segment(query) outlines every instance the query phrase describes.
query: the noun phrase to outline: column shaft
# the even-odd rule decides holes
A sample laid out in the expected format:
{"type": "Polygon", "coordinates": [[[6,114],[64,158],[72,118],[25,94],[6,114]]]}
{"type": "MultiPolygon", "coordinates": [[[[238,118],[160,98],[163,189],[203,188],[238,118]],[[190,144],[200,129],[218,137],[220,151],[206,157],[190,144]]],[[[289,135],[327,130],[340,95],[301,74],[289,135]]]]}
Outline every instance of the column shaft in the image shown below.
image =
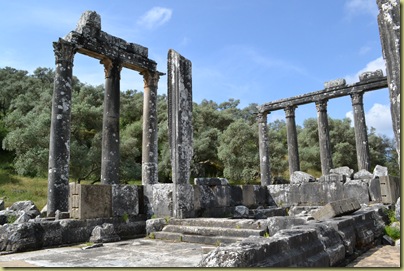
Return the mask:
{"type": "Polygon", "coordinates": [[[370,160],[368,140],[366,123],[365,118],[365,114],[363,106],[363,93],[352,93],[351,96],[353,109],[355,133],[356,147],[358,170],[364,169],[370,171],[370,160]]]}
{"type": "Polygon", "coordinates": [[[56,210],[64,212],[68,212],[69,180],[70,142],[71,101],[72,89],[72,71],[74,54],[76,49],[74,45],[59,38],[59,41],[53,43],[55,55],[56,65],[52,106],[51,127],[50,132],[48,186],[47,212],[47,216],[51,217],[55,215],[56,210]]]}
{"type": "Polygon", "coordinates": [[[150,72],[146,71],[142,73],[144,80],[144,92],[143,115],[142,156],[142,184],[145,185],[158,183],[158,144],[157,99],[157,89],[159,77],[159,72],[150,72]]]}
{"type": "Polygon", "coordinates": [[[300,166],[298,148],[297,134],[295,120],[295,106],[289,106],[283,110],[285,110],[286,117],[287,135],[288,150],[289,172],[291,176],[295,171],[299,171],[300,170],[300,166]]]}
{"type": "Polygon", "coordinates": [[[321,100],[316,102],[316,106],[318,118],[318,127],[319,143],[320,151],[321,167],[322,175],[329,174],[329,170],[333,168],[331,148],[329,135],[329,131],[327,111],[327,100],[321,100]]]}
{"type": "Polygon", "coordinates": [[[259,154],[260,160],[261,182],[261,186],[266,186],[271,184],[271,174],[270,170],[269,151],[268,133],[267,122],[267,113],[258,113],[257,118],[259,132],[258,130],[259,138],[259,154]]]}
{"type": "Polygon", "coordinates": [[[386,63],[386,68],[388,84],[390,96],[390,106],[393,130],[395,135],[396,147],[399,159],[398,166],[400,166],[400,146],[401,134],[400,130],[401,110],[400,102],[401,84],[401,36],[400,29],[401,31],[400,0],[377,0],[379,10],[378,21],[379,31],[382,48],[383,57],[386,63]]]}
{"type": "Polygon", "coordinates": [[[120,114],[119,110],[120,106],[120,76],[121,66],[120,62],[106,58],[100,62],[104,64],[105,72],[105,85],[104,104],[103,123],[102,146],[101,178],[101,184],[119,184],[119,164],[120,160],[119,143],[120,138],[119,127],[119,118],[120,114]]]}

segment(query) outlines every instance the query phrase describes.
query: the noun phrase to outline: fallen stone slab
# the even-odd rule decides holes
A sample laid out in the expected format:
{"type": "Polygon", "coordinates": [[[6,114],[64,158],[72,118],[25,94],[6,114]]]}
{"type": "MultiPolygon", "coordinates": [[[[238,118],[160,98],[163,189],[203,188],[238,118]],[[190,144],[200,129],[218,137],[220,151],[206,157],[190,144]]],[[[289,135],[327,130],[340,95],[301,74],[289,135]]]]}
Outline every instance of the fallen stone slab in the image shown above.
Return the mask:
{"type": "Polygon", "coordinates": [[[113,242],[120,241],[120,237],[116,234],[113,224],[107,223],[105,223],[101,226],[96,226],[91,233],[90,242],[99,243],[113,242]]]}
{"type": "Polygon", "coordinates": [[[308,182],[315,182],[316,180],[317,179],[313,176],[307,173],[300,171],[295,171],[290,178],[290,183],[293,184],[298,184],[308,182]]]}
{"type": "Polygon", "coordinates": [[[355,170],[348,168],[350,167],[344,166],[343,167],[333,168],[335,169],[330,169],[329,173],[332,174],[338,174],[346,176],[348,178],[352,178],[354,171],[355,170]]]}
{"type": "Polygon", "coordinates": [[[348,198],[350,199],[344,199],[332,202],[329,203],[324,206],[312,214],[312,215],[316,220],[320,221],[339,216],[346,215],[350,214],[360,209],[362,207],[361,206],[357,199],[353,198],[348,198]]]}

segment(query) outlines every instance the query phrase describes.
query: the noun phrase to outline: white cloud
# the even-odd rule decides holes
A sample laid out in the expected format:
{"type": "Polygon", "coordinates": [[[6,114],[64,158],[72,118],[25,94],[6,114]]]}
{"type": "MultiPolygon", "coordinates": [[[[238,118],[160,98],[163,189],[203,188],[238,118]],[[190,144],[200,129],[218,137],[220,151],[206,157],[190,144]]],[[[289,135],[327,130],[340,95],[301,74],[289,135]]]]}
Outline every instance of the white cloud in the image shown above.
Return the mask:
{"type": "Polygon", "coordinates": [[[345,8],[347,19],[350,19],[355,16],[365,14],[370,15],[376,17],[378,13],[378,8],[375,0],[349,0],[345,2],[345,8]]]}
{"type": "MultiPolygon", "coordinates": [[[[366,124],[368,128],[374,127],[377,134],[383,134],[389,137],[393,137],[392,123],[390,109],[389,105],[386,105],[375,103],[365,115],[366,124]]],[[[350,111],[346,113],[346,117],[351,119],[351,125],[354,126],[353,113],[354,112],[350,111]]]]}
{"type": "Polygon", "coordinates": [[[361,47],[359,51],[359,55],[364,55],[369,52],[371,51],[371,47],[369,46],[364,46],[362,47],[361,47]]]}
{"type": "Polygon", "coordinates": [[[138,24],[143,26],[149,29],[152,29],[160,26],[168,22],[171,18],[172,14],[172,10],[167,8],[159,7],[155,7],[151,9],[138,20],[138,24]]]}
{"type": "Polygon", "coordinates": [[[381,57],[369,62],[364,68],[360,70],[354,75],[349,75],[345,76],[346,82],[349,84],[354,83],[359,81],[359,75],[367,71],[375,71],[379,69],[383,70],[383,74],[386,74],[385,63],[383,58],[381,57]]]}

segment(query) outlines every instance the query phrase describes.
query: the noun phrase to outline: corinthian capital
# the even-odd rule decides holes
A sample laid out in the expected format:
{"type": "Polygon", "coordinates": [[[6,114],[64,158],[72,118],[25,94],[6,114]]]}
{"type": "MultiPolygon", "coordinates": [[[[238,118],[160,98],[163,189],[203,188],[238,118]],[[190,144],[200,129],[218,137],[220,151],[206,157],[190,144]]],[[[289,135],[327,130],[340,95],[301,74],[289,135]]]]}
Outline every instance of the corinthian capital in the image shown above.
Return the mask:
{"type": "Polygon", "coordinates": [[[108,58],[105,58],[100,61],[104,66],[105,78],[116,77],[119,81],[120,77],[120,73],[122,69],[122,63],[118,60],[112,60],[108,58]]]}
{"type": "Polygon", "coordinates": [[[320,100],[315,103],[316,105],[317,112],[326,112],[327,110],[327,100],[325,99],[321,100],[320,100]]]}
{"type": "Polygon", "coordinates": [[[139,74],[143,75],[144,84],[144,88],[155,87],[157,87],[160,76],[161,75],[157,72],[144,71],[139,74]]]}
{"type": "Polygon", "coordinates": [[[256,116],[256,119],[258,123],[267,123],[267,114],[270,114],[268,113],[262,112],[258,112],[256,116]]]}
{"type": "Polygon", "coordinates": [[[295,112],[296,106],[292,105],[290,106],[288,106],[284,108],[285,113],[286,117],[286,118],[295,117],[295,112]]]}
{"type": "Polygon", "coordinates": [[[75,54],[77,49],[75,45],[74,44],[69,42],[62,39],[58,39],[60,40],[57,42],[53,42],[54,51],[55,55],[55,64],[66,62],[70,64],[73,64],[74,54],[75,54]]]}
{"type": "Polygon", "coordinates": [[[352,106],[353,105],[363,105],[363,92],[360,92],[356,93],[351,93],[352,106]]]}

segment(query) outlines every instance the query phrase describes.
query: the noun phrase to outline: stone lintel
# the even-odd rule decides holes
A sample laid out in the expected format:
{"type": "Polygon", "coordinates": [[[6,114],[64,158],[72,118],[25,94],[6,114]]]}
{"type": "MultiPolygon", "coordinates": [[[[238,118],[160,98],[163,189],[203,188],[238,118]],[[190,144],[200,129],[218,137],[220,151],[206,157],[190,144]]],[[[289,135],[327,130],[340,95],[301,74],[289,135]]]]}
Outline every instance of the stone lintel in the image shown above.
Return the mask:
{"type": "Polygon", "coordinates": [[[100,35],[95,37],[91,36],[87,36],[74,31],[72,31],[63,39],[77,45],[77,52],[101,60],[106,57],[112,59],[119,59],[122,63],[123,67],[141,72],[146,70],[155,71],[157,66],[156,62],[148,58],[148,49],[142,46],[124,41],[124,40],[110,35],[100,30],[100,35]]]}
{"type": "Polygon", "coordinates": [[[349,95],[353,93],[360,92],[364,92],[371,91],[388,87],[387,78],[386,76],[382,76],[371,80],[367,80],[343,86],[335,87],[331,88],[304,94],[263,104],[257,107],[259,112],[262,113],[284,109],[289,106],[295,106],[312,103],[320,100],[337,98],[349,95]]]}
{"type": "Polygon", "coordinates": [[[377,70],[372,72],[373,71],[367,71],[360,74],[359,77],[360,81],[367,81],[375,79],[382,78],[383,76],[383,71],[380,69],[377,70]]]}
{"type": "Polygon", "coordinates": [[[333,80],[332,80],[324,83],[324,88],[327,89],[331,88],[342,87],[346,86],[346,80],[342,78],[337,79],[333,80]]]}

